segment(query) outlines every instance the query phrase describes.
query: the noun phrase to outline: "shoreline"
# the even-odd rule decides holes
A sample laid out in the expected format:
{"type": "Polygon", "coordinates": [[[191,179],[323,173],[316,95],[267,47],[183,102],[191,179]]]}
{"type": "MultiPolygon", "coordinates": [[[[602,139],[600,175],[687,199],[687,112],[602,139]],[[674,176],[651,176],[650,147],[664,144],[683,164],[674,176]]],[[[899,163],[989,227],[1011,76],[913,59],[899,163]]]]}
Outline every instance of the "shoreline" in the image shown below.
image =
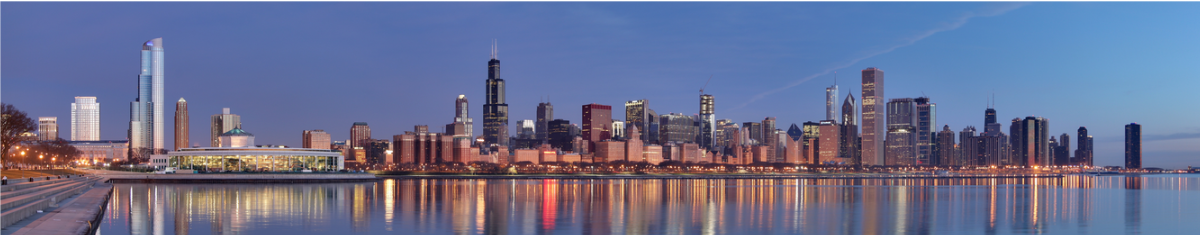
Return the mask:
{"type": "Polygon", "coordinates": [[[380,175],[380,179],[975,179],[998,178],[1063,178],[1066,174],[1038,174],[1016,175],[897,175],[880,174],[876,175],[856,175],[850,174],[828,175],[784,174],[735,174],[721,175],[699,174],[682,174],[678,175],[670,174],[657,175],[653,174],[640,175],[626,174],[614,174],[610,175],[380,175]]]}

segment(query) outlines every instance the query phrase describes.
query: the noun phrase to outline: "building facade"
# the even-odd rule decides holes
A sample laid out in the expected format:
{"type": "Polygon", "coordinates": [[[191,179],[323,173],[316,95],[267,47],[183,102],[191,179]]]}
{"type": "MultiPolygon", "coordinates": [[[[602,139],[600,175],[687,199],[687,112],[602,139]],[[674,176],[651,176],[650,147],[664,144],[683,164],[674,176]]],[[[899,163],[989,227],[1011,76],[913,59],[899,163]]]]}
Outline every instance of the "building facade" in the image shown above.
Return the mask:
{"type": "Polygon", "coordinates": [[[553,105],[547,101],[548,102],[540,103],[538,104],[536,118],[537,124],[535,127],[537,138],[540,142],[547,142],[549,138],[549,122],[554,120],[553,109],[553,105]]]}
{"type": "Polygon", "coordinates": [[[174,131],[174,151],[178,151],[180,149],[189,147],[190,136],[188,107],[186,100],[181,97],[177,102],[175,114],[174,131]]]}
{"type": "Polygon", "coordinates": [[[700,109],[699,122],[700,122],[698,139],[701,140],[697,143],[704,149],[716,149],[716,144],[714,138],[716,136],[715,129],[716,131],[715,106],[715,98],[711,95],[704,94],[700,96],[700,109]]]}
{"type": "Polygon", "coordinates": [[[916,129],[916,160],[915,165],[938,165],[937,158],[933,157],[935,154],[933,148],[936,131],[935,130],[937,114],[936,103],[931,103],[929,97],[920,97],[914,99],[915,103],[916,115],[915,125],[916,129]]]}
{"type": "Polygon", "coordinates": [[[79,159],[92,160],[97,163],[102,162],[111,162],[128,161],[129,141],[127,140],[111,140],[109,141],[70,141],[69,144],[80,151],[79,159]]]}
{"type": "Polygon", "coordinates": [[[50,141],[58,139],[58,130],[57,117],[38,117],[38,132],[37,139],[43,141],[50,141]]]}
{"type": "Polygon", "coordinates": [[[1012,164],[1019,166],[1048,166],[1053,165],[1050,155],[1049,140],[1049,123],[1048,119],[1040,117],[1028,116],[1024,120],[1018,119],[1014,119],[1010,139],[1012,164]]]}
{"type": "Polygon", "coordinates": [[[861,153],[862,165],[868,166],[885,164],[884,149],[884,143],[888,128],[885,124],[886,112],[885,106],[884,83],[884,71],[871,67],[866,69],[862,70],[862,112],[861,153]]]}
{"type": "Polygon", "coordinates": [[[594,152],[594,148],[596,142],[611,139],[612,135],[611,129],[612,117],[612,110],[611,106],[592,103],[593,104],[582,105],[582,118],[583,120],[581,133],[585,141],[589,142],[589,144],[593,146],[590,150],[594,152]]]}
{"type": "Polygon", "coordinates": [[[1075,151],[1076,164],[1083,166],[1092,166],[1091,147],[1090,141],[1092,137],[1088,135],[1088,131],[1085,126],[1078,127],[1076,141],[1077,139],[1077,148],[1075,151]]]}
{"type": "Polygon", "coordinates": [[[96,101],[96,97],[90,96],[77,96],[71,106],[71,141],[98,141],[100,134],[100,104],[96,101]]]}
{"type": "Polygon", "coordinates": [[[131,103],[131,112],[129,138],[131,148],[141,152],[148,150],[152,153],[161,153],[164,149],[164,142],[163,130],[164,126],[163,109],[164,83],[164,51],[162,38],[154,38],[142,44],[140,73],[138,77],[138,95],[136,100],[131,103]]]}
{"type": "Polygon", "coordinates": [[[1128,169],[1142,169],[1141,137],[1141,125],[1136,123],[1131,123],[1125,126],[1125,168],[1128,169]]]}
{"type": "Polygon", "coordinates": [[[488,63],[488,76],[485,89],[486,96],[483,108],[484,116],[484,133],[485,145],[489,145],[494,144],[503,146],[507,146],[509,141],[508,126],[508,106],[505,99],[506,95],[505,81],[500,77],[500,62],[497,58],[497,50],[495,45],[493,45],[491,58],[488,63]]]}
{"type": "Polygon", "coordinates": [[[302,147],[312,149],[331,149],[331,136],[327,132],[317,129],[319,130],[306,130],[302,131],[302,147]]]}
{"type": "Polygon", "coordinates": [[[214,147],[221,146],[219,137],[221,134],[233,129],[241,127],[240,116],[235,114],[231,114],[229,108],[223,108],[221,114],[216,114],[211,117],[210,132],[211,140],[210,138],[211,146],[214,147]]]}
{"type": "Polygon", "coordinates": [[[861,149],[858,142],[859,137],[857,117],[857,102],[852,94],[848,94],[842,105],[841,116],[841,135],[842,139],[839,147],[840,155],[844,158],[850,159],[848,164],[861,165],[861,149]]]}
{"type": "Polygon", "coordinates": [[[942,131],[938,132],[936,139],[937,140],[936,145],[937,155],[939,159],[938,163],[942,166],[962,166],[957,155],[958,151],[955,139],[955,133],[950,129],[948,125],[945,125],[942,131]]]}
{"type": "Polygon", "coordinates": [[[885,161],[885,165],[918,165],[917,158],[916,140],[917,134],[916,123],[917,119],[916,110],[916,102],[911,98],[898,98],[890,100],[887,104],[887,127],[885,161]]]}

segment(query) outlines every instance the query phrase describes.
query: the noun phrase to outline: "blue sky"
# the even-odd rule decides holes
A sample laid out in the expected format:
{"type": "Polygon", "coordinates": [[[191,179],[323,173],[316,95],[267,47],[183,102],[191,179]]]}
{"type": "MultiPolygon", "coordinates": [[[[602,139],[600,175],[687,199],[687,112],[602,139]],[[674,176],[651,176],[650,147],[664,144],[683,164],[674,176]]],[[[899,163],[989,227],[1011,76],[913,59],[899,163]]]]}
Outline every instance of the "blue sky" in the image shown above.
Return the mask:
{"type": "MultiPolygon", "coordinates": [[[[650,107],[660,113],[698,113],[698,91],[710,75],[714,78],[705,91],[716,96],[716,117],[741,122],[777,117],[780,127],[824,118],[824,88],[833,83],[835,70],[842,95],[861,96],[860,69],[876,66],[886,72],[886,98],[929,96],[938,106],[938,126],[947,125],[956,132],[969,125],[982,129],[986,97],[994,92],[1001,122],[1032,115],[1050,118],[1051,134],[1071,133],[1085,125],[1095,137],[1097,165],[1122,165],[1124,125],[1134,121],[1144,126],[1144,166],[1179,168],[1200,163],[1200,110],[1193,94],[1200,81],[1195,69],[1200,59],[1200,3],[532,3],[52,3],[8,2],[0,3],[0,98],[35,116],[58,116],[63,137],[69,137],[69,108],[74,96],[97,96],[102,108],[102,139],[124,139],[128,124],[128,106],[135,99],[140,43],[162,36],[166,50],[166,102],[187,98],[191,114],[191,142],[204,143],[208,138],[208,117],[229,106],[260,144],[300,145],[302,129],[325,129],[336,139],[347,139],[352,122],[368,121],[375,138],[388,139],[421,123],[437,129],[452,121],[454,98],[463,93],[472,101],[470,113],[477,120],[475,133],[481,133],[485,73],[491,40],[498,39],[502,73],[508,84],[511,123],[534,118],[537,102],[547,96],[556,107],[556,117],[579,122],[582,104],[597,103],[621,107],[627,100],[650,99],[650,107]]],[[[167,104],[167,127],[173,126],[174,104],[167,104]]],[[[168,148],[173,134],[167,129],[168,148]]]]}

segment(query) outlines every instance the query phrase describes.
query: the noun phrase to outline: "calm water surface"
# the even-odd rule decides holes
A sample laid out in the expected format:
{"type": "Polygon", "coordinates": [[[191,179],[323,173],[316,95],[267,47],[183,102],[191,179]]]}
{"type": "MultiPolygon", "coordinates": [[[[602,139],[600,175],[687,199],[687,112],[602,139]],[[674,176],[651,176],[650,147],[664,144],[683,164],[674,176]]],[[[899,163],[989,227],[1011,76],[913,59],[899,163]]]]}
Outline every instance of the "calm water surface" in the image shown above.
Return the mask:
{"type": "Polygon", "coordinates": [[[1196,175],[1155,175],[1138,177],[1112,176],[1071,176],[1060,178],[984,179],[684,179],[506,180],[421,179],[388,179],[370,183],[314,184],[117,184],[100,229],[100,234],[486,234],[1025,234],[1200,234],[1200,178],[1196,175]]]}

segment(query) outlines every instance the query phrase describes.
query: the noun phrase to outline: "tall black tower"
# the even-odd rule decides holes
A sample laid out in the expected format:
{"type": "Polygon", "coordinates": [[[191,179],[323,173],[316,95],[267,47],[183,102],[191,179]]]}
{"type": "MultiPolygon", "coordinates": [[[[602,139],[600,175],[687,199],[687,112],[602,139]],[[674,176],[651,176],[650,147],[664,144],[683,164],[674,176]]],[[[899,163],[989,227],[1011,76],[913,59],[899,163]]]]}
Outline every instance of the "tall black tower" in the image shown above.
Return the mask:
{"type": "Polygon", "coordinates": [[[491,58],[488,63],[488,77],[485,88],[486,94],[483,108],[484,120],[484,136],[485,146],[492,144],[497,144],[501,146],[507,146],[509,138],[508,131],[508,107],[505,100],[505,81],[500,78],[500,62],[497,58],[497,49],[494,43],[491,53],[491,58]]]}
{"type": "Polygon", "coordinates": [[[1125,169],[1142,169],[1141,148],[1141,126],[1136,123],[1132,123],[1125,126],[1125,169]]]}

